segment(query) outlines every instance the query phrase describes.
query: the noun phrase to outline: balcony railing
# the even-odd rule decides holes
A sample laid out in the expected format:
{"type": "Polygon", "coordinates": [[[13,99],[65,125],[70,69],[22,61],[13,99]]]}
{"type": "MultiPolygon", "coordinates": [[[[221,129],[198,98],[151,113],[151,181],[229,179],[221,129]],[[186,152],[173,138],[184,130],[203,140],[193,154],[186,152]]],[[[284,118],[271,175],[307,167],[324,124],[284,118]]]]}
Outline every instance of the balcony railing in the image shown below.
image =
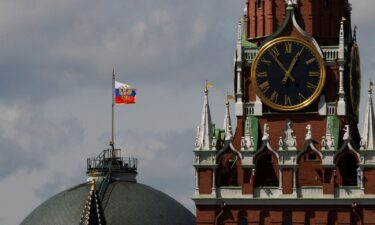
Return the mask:
{"type": "Polygon", "coordinates": [[[255,111],[255,105],[250,103],[251,104],[246,104],[244,108],[245,112],[245,115],[254,115],[255,111]]]}
{"type": "MultiPolygon", "coordinates": [[[[321,46],[323,55],[325,61],[335,61],[338,59],[339,53],[339,48],[335,46],[321,46]]],[[[243,51],[243,56],[246,61],[250,61],[250,62],[254,61],[254,60],[259,49],[255,48],[245,48],[243,51]]]]}
{"type": "Polygon", "coordinates": [[[101,154],[94,158],[88,158],[87,161],[87,171],[96,170],[103,172],[104,172],[110,169],[114,170],[127,170],[136,171],[137,169],[137,159],[135,158],[125,157],[121,157],[121,149],[105,149],[107,150],[103,150],[101,154]]]}
{"type": "Polygon", "coordinates": [[[252,61],[254,60],[256,55],[258,51],[258,49],[248,48],[249,49],[244,49],[244,52],[243,52],[245,60],[248,61],[252,61]]]}
{"type": "Polygon", "coordinates": [[[327,61],[336,61],[338,58],[339,52],[339,48],[337,47],[325,47],[323,46],[322,48],[323,56],[326,62],[327,61]]]}

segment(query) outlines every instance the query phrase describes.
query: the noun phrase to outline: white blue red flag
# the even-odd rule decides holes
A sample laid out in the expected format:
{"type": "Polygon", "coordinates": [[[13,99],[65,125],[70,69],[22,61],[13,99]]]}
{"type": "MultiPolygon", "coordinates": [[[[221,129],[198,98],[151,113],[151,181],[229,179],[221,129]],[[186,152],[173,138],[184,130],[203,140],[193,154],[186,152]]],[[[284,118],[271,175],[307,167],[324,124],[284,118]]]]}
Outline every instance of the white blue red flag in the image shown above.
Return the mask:
{"type": "Polygon", "coordinates": [[[134,104],[136,101],[136,89],[132,88],[130,85],[121,83],[116,81],[115,82],[115,103],[118,104],[134,104]]]}

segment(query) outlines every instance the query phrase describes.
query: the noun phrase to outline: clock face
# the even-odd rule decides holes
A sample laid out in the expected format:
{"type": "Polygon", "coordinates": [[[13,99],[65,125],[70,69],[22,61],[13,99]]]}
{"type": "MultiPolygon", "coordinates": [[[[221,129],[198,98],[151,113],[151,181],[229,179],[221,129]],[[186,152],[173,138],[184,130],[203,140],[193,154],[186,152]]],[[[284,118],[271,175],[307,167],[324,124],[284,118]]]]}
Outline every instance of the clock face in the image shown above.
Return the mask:
{"type": "Polygon", "coordinates": [[[357,44],[354,44],[352,47],[351,53],[350,72],[350,95],[351,103],[353,110],[353,111],[358,117],[360,98],[361,78],[360,60],[359,55],[359,50],[357,44]]]}
{"type": "Polygon", "coordinates": [[[277,110],[286,111],[300,110],[310,105],[319,95],[323,88],[325,81],[325,68],[323,60],[319,53],[316,51],[314,46],[303,40],[292,37],[283,37],[271,41],[261,48],[254,60],[251,73],[251,79],[257,94],[263,102],[270,107],[277,110]]]}

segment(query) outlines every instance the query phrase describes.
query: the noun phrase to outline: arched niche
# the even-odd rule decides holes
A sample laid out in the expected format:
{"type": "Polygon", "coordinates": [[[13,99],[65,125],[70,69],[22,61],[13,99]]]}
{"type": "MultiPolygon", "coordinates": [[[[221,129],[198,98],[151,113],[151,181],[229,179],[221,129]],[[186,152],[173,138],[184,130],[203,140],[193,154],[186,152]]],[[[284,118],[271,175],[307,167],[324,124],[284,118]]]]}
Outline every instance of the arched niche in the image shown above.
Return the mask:
{"type": "Polygon", "coordinates": [[[321,155],[319,154],[315,151],[310,148],[309,148],[301,154],[298,158],[298,165],[299,163],[297,174],[298,180],[297,178],[297,183],[298,187],[309,186],[322,186],[323,182],[323,172],[321,164],[322,162],[321,155]]]}
{"type": "Polygon", "coordinates": [[[238,155],[233,152],[226,152],[221,155],[218,159],[218,167],[216,171],[216,185],[217,187],[226,186],[237,186],[239,185],[238,178],[238,171],[240,168],[240,159],[238,155]]]}
{"type": "Polygon", "coordinates": [[[350,151],[345,151],[336,158],[336,182],[338,186],[358,186],[358,168],[359,161],[356,155],[351,153],[350,151]]]}
{"type": "Polygon", "coordinates": [[[260,154],[256,156],[255,161],[255,170],[254,185],[255,187],[270,186],[279,186],[279,173],[278,166],[279,168],[277,157],[272,151],[266,150],[260,154]]]}

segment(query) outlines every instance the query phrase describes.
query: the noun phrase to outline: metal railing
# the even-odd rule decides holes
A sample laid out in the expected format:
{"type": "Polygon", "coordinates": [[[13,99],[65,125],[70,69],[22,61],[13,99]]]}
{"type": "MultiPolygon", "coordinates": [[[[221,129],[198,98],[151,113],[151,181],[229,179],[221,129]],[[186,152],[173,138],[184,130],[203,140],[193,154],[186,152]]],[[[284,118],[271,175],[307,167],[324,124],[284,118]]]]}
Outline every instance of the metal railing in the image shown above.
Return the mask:
{"type": "Polygon", "coordinates": [[[94,158],[88,158],[87,161],[87,170],[93,170],[108,171],[110,168],[124,170],[122,169],[131,170],[137,170],[137,159],[135,158],[125,157],[121,157],[121,149],[105,149],[107,150],[103,150],[101,154],[94,158]]]}
{"type": "Polygon", "coordinates": [[[325,61],[336,61],[338,59],[339,51],[339,47],[334,46],[330,47],[332,46],[322,46],[323,58],[324,56],[325,61]]]}
{"type": "Polygon", "coordinates": [[[243,54],[244,55],[244,59],[248,61],[252,61],[254,60],[256,55],[258,51],[258,49],[256,48],[246,48],[248,49],[244,49],[243,54]]]}
{"type": "Polygon", "coordinates": [[[106,149],[101,152],[97,157],[93,158],[87,158],[87,172],[97,174],[100,178],[100,182],[98,190],[100,199],[103,200],[106,191],[108,187],[111,180],[111,176],[112,172],[116,171],[125,172],[136,173],[137,169],[137,159],[128,157],[121,157],[121,149],[106,149]]]}

